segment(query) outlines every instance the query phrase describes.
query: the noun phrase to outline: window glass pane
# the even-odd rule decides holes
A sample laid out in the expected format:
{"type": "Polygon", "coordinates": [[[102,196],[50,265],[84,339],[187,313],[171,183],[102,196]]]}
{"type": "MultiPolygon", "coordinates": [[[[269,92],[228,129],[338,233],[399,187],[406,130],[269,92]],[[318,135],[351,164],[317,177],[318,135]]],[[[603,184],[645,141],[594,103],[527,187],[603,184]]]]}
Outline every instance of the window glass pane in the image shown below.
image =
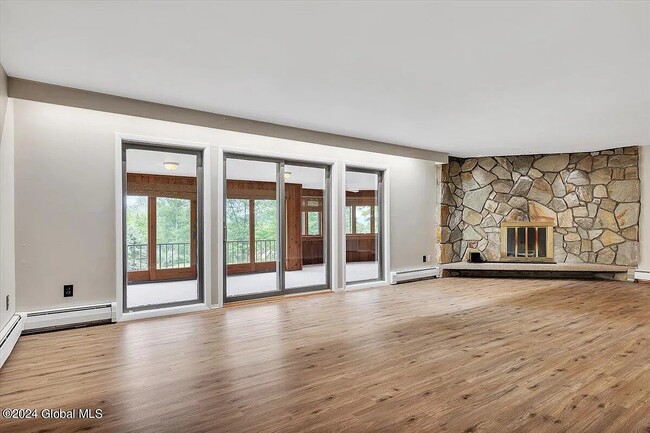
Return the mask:
{"type": "Polygon", "coordinates": [[[148,197],[144,196],[127,196],[127,207],[126,211],[127,223],[127,261],[128,271],[139,271],[148,269],[148,197]]]}
{"type": "Polygon", "coordinates": [[[356,206],[356,234],[366,234],[371,233],[371,206],[356,206]]]}
{"type": "Polygon", "coordinates": [[[536,228],[534,227],[528,227],[527,232],[527,247],[526,249],[527,253],[527,257],[535,257],[536,255],[536,228]]]}
{"type": "Polygon", "coordinates": [[[538,257],[547,257],[547,228],[545,227],[540,227],[538,230],[538,257]]]}
{"type": "Polygon", "coordinates": [[[250,263],[250,211],[249,200],[245,199],[226,199],[226,221],[227,231],[226,254],[227,264],[250,263]]]}
{"type": "Polygon", "coordinates": [[[379,212],[379,208],[378,206],[374,206],[374,233],[379,233],[379,226],[381,218],[381,216],[379,212]]]}
{"type": "Polygon", "coordinates": [[[526,255],[526,248],[525,244],[526,240],[526,228],[524,227],[518,227],[517,230],[517,257],[525,257],[526,255]]]}
{"type": "Polygon", "coordinates": [[[312,236],[316,236],[320,235],[320,229],[319,212],[308,212],[308,235],[312,236]]]}
{"type": "Polygon", "coordinates": [[[276,200],[271,200],[266,199],[262,200],[255,200],[255,260],[257,263],[268,262],[276,261],[276,245],[278,226],[277,228],[278,217],[277,213],[276,200]]]}
{"type": "Polygon", "coordinates": [[[190,200],[183,199],[156,197],[156,239],[157,259],[156,261],[158,269],[178,268],[185,268],[190,266],[191,256],[191,250],[190,243],[191,235],[190,200]]]}
{"type": "Polygon", "coordinates": [[[515,257],[515,228],[507,228],[507,256],[510,257],[515,257]]]}
{"type": "Polygon", "coordinates": [[[352,234],[352,206],[346,206],[345,213],[345,228],[346,234],[352,234]]]}

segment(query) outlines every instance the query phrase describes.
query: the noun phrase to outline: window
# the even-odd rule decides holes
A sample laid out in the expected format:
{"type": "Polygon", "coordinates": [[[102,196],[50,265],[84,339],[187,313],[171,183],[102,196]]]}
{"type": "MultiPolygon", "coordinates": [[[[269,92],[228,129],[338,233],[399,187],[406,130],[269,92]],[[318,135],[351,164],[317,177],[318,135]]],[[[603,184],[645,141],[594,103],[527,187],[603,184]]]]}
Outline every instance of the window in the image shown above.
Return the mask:
{"type": "Polygon", "coordinates": [[[322,236],[322,197],[304,197],[302,201],[302,236],[322,236]]]}
{"type": "Polygon", "coordinates": [[[379,233],[379,225],[380,221],[379,214],[379,207],[359,204],[346,206],[345,211],[345,230],[346,234],[375,234],[379,233]]]}

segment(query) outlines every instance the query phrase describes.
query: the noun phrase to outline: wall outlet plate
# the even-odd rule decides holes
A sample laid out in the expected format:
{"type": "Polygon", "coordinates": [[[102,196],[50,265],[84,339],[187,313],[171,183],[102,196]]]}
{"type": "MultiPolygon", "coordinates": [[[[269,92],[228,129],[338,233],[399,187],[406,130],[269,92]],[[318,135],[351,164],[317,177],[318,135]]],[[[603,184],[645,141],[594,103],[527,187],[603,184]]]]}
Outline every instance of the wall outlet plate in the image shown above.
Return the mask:
{"type": "Polygon", "coordinates": [[[67,285],[64,285],[63,290],[63,296],[66,297],[72,297],[73,295],[73,285],[71,284],[67,285]]]}

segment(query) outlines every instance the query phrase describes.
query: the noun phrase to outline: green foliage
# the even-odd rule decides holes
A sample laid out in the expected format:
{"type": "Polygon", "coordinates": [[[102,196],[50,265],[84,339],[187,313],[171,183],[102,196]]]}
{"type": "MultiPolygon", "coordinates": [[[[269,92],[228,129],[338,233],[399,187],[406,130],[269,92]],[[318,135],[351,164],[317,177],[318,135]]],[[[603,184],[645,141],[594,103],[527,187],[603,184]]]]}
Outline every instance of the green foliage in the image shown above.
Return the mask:
{"type": "Polygon", "coordinates": [[[127,225],[127,245],[142,244],[147,244],[148,234],[148,198],[143,196],[127,196],[127,207],[126,211],[127,225]]]}
{"type": "Polygon", "coordinates": [[[276,240],[278,225],[278,217],[277,213],[276,200],[255,200],[255,240],[276,240]]]}
{"type": "Polygon", "coordinates": [[[371,233],[371,206],[356,206],[356,233],[363,234],[371,233]]]}
{"type": "Polygon", "coordinates": [[[156,230],[157,244],[168,243],[189,243],[191,238],[190,200],[171,198],[164,198],[158,197],[156,200],[156,230]]]}
{"type": "Polygon", "coordinates": [[[249,200],[245,199],[226,199],[226,216],[227,238],[228,241],[249,241],[249,200]]]}

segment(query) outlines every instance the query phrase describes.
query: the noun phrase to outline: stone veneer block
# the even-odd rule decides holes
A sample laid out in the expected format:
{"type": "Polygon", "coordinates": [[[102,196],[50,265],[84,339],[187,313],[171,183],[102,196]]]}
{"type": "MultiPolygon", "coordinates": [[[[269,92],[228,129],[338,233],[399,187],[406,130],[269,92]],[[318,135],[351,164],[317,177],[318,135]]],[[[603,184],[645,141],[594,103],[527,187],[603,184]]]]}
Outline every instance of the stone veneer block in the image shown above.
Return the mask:
{"type": "Polygon", "coordinates": [[[463,205],[469,207],[469,208],[478,212],[481,212],[490,194],[494,190],[489,185],[479,189],[467,192],[465,196],[463,201],[463,205]]]}
{"type": "Polygon", "coordinates": [[[620,203],[616,208],[614,214],[619,227],[622,229],[637,225],[639,221],[640,207],[640,203],[620,203]]]}
{"type": "Polygon", "coordinates": [[[533,163],[533,167],[540,171],[549,172],[558,172],[564,169],[568,166],[569,162],[569,154],[555,154],[541,157],[533,163]]]}
{"type": "Polygon", "coordinates": [[[640,202],[640,182],[637,180],[621,180],[619,181],[612,181],[607,186],[609,197],[613,200],[619,202],[640,202]]]}

